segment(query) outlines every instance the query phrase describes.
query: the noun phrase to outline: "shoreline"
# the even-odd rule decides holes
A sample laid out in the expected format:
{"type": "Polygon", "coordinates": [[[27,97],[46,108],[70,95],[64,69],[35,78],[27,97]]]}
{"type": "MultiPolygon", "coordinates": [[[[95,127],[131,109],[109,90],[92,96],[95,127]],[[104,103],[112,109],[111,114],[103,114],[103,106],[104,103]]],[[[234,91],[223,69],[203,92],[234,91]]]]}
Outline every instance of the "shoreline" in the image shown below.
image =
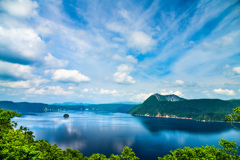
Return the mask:
{"type": "MultiPolygon", "coordinates": [[[[155,116],[150,116],[149,114],[141,115],[135,114],[131,114],[132,116],[141,117],[157,118],[174,119],[178,119],[187,120],[191,120],[201,122],[224,122],[226,121],[222,121],[216,120],[218,121],[208,120],[197,120],[192,118],[184,117],[171,116],[165,115],[167,116],[157,116],[159,115],[155,116]]],[[[240,123],[240,122],[232,122],[235,123],[240,123]]],[[[226,123],[228,123],[227,121],[226,123]]]]}

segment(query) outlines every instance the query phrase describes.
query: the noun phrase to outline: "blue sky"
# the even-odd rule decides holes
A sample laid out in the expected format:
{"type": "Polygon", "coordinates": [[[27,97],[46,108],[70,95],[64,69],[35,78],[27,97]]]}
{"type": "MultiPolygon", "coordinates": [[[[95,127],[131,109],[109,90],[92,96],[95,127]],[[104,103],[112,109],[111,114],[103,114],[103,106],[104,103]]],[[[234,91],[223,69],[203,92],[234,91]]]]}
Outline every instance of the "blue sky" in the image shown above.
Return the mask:
{"type": "Polygon", "coordinates": [[[69,1],[49,0],[34,1],[30,0],[0,0],[0,100],[22,101],[52,103],[72,102],[93,103],[107,103],[127,101],[142,102],[150,95],[154,93],[167,94],[175,94],[188,99],[199,98],[218,98],[225,99],[240,98],[240,3],[236,0],[221,1],[217,0],[198,0],[191,1],[181,0],[173,0],[169,1],[163,0],[147,1],[121,0],[117,1],[107,0],[95,0],[87,1],[73,0],[69,1]]]}

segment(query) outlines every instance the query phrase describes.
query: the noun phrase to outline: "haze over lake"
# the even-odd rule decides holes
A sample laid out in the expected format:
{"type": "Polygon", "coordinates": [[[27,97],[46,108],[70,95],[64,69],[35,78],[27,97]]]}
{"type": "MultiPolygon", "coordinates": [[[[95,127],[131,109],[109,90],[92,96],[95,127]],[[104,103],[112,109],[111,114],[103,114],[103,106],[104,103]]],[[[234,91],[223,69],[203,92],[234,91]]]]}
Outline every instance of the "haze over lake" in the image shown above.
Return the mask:
{"type": "Polygon", "coordinates": [[[19,118],[14,118],[13,120],[18,121],[19,126],[22,125],[27,127],[34,132],[35,139],[46,139],[52,144],[56,144],[63,149],[69,148],[76,149],[83,153],[84,156],[89,156],[94,153],[102,153],[109,157],[112,153],[117,154],[121,153],[124,146],[126,145],[132,148],[138,157],[142,160],[157,159],[157,157],[166,155],[171,150],[186,146],[195,147],[204,145],[213,145],[218,146],[221,137],[227,140],[234,140],[238,143],[240,143],[240,139],[237,139],[239,132],[232,128],[230,124],[221,122],[200,122],[191,120],[143,117],[137,117],[124,113],[114,113],[99,111],[61,111],[57,112],[34,113],[33,115],[24,115],[19,118]],[[67,112],[70,117],[65,119],[63,116],[67,112]]]}

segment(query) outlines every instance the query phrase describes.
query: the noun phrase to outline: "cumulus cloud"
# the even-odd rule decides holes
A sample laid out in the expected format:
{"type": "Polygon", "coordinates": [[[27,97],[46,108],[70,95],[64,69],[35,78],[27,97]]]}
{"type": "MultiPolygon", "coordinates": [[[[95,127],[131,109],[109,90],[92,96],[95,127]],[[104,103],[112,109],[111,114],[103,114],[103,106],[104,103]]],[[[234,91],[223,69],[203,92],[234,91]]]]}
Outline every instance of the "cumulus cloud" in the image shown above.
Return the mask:
{"type": "Polygon", "coordinates": [[[129,39],[128,40],[128,46],[130,47],[138,50],[143,54],[151,50],[156,43],[152,38],[151,36],[143,32],[139,31],[133,31],[130,35],[129,39]]]}
{"type": "Polygon", "coordinates": [[[76,70],[72,70],[58,69],[60,70],[56,70],[53,74],[52,79],[56,81],[65,82],[71,82],[69,83],[74,82],[72,83],[86,82],[90,81],[90,78],[80,73],[78,73],[80,72],[76,70]]]}
{"type": "Polygon", "coordinates": [[[132,63],[137,63],[138,62],[137,59],[130,55],[126,56],[127,57],[122,57],[122,56],[115,54],[117,55],[115,55],[112,57],[113,59],[121,62],[132,63]]]}
{"type": "Polygon", "coordinates": [[[176,84],[179,85],[183,85],[184,83],[184,81],[180,80],[176,80],[176,84]]]}
{"type": "Polygon", "coordinates": [[[50,81],[46,79],[36,78],[35,79],[24,81],[20,80],[22,81],[0,81],[0,86],[12,88],[29,88],[34,86],[35,87],[39,86],[40,84],[49,82],[50,81]]]}
{"type": "Polygon", "coordinates": [[[213,92],[217,94],[219,94],[231,96],[235,95],[235,94],[234,90],[223,89],[219,88],[220,89],[214,89],[213,92]]]}
{"type": "Polygon", "coordinates": [[[46,67],[53,68],[62,68],[66,66],[67,66],[68,62],[67,60],[62,60],[58,59],[51,54],[49,52],[48,55],[44,57],[44,63],[46,67]]]}
{"type": "Polygon", "coordinates": [[[4,28],[0,26],[0,50],[1,54],[0,55],[0,59],[11,62],[23,64],[31,63],[38,60],[40,56],[44,53],[45,48],[45,44],[37,34],[35,31],[29,28],[13,28],[7,29],[9,28],[4,28]]]}
{"type": "Polygon", "coordinates": [[[31,88],[26,91],[27,94],[31,94],[42,95],[70,95],[75,93],[72,91],[64,91],[62,87],[61,89],[61,86],[48,86],[44,88],[42,88],[37,90],[36,88],[31,88]]]}
{"type": "Polygon", "coordinates": [[[100,89],[100,92],[98,93],[103,94],[116,94],[118,92],[116,90],[112,90],[100,89]]]}
{"type": "Polygon", "coordinates": [[[0,75],[1,79],[10,79],[14,80],[25,79],[33,78],[35,76],[32,74],[33,68],[27,65],[23,65],[10,63],[6,62],[0,61],[0,75]]]}
{"type": "Polygon", "coordinates": [[[28,81],[20,81],[12,82],[0,81],[0,86],[12,88],[29,88],[30,86],[30,82],[28,81]]]}
{"type": "Polygon", "coordinates": [[[23,17],[23,18],[27,17],[31,17],[38,14],[36,9],[38,8],[38,3],[34,1],[28,0],[2,0],[0,3],[0,8],[4,10],[9,14],[13,16],[19,17],[23,17]]]}
{"type": "Polygon", "coordinates": [[[137,82],[133,79],[134,78],[130,76],[130,74],[133,70],[133,68],[125,64],[121,64],[121,65],[117,67],[117,71],[118,72],[114,73],[114,80],[119,83],[132,84],[137,82]]]}
{"type": "Polygon", "coordinates": [[[235,67],[231,70],[237,74],[240,74],[240,67],[235,67]]]}
{"type": "Polygon", "coordinates": [[[170,91],[165,90],[161,90],[160,94],[163,95],[168,95],[173,94],[179,96],[183,96],[182,92],[178,90],[177,91],[169,90],[170,91]]]}
{"type": "Polygon", "coordinates": [[[142,93],[138,94],[132,97],[131,100],[133,101],[137,100],[135,101],[144,101],[145,100],[152,95],[154,94],[152,93],[147,94],[145,93],[142,93]]]}
{"type": "Polygon", "coordinates": [[[43,89],[36,90],[35,88],[31,88],[27,90],[26,93],[29,94],[35,94],[42,95],[47,91],[43,89]]]}

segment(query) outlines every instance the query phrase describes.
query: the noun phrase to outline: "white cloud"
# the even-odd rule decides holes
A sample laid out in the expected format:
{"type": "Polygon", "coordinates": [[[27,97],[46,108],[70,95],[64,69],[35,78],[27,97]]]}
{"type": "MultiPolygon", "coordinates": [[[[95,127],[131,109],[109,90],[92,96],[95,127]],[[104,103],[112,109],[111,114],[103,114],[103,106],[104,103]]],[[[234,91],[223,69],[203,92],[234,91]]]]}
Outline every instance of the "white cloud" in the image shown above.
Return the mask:
{"type": "Polygon", "coordinates": [[[217,94],[219,94],[231,96],[235,95],[235,94],[234,90],[223,89],[219,88],[220,89],[214,89],[213,92],[217,94]]]}
{"type": "Polygon", "coordinates": [[[237,74],[240,74],[240,67],[235,67],[231,70],[237,74]]]}
{"type": "Polygon", "coordinates": [[[57,28],[57,24],[56,24],[52,21],[45,19],[40,19],[39,21],[40,23],[37,27],[36,29],[37,33],[44,37],[50,36],[53,32],[54,34],[54,30],[55,32],[57,28]]]}
{"type": "Polygon", "coordinates": [[[133,101],[137,100],[135,101],[144,101],[145,100],[152,95],[154,94],[152,93],[147,94],[145,93],[142,93],[138,94],[132,97],[131,100],[133,101]]]}
{"type": "Polygon", "coordinates": [[[27,65],[23,65],[10,63],[6,62],[0,61],[0,75],[2,79],[27,79],[32,78],[35,76],[32,74],[33,68],[27,65]]]}
{"type": "Polygon", "coordinates": [[[183,96],[182,92],[178,90],[174,92],[173,90],[168,91],[166,90],[161,90],[160,94],[163,95],[168,95],[173,94],[179,96],[183,96]]]}
{"type": "Polygon", "coordinates": [[[49,82],[50,81],[46,79],[36,78],[35,79],[24,81],[0,81],[0,86],[12,88],[29,88],[34,86],[35,87],[39,86],[40,84],[49,82]]]}
{"type": "Polygon", "coordinates": [[[82,92],[86,92],[84,93],[89,92],[89,89],[86,88],[82,90],[82,92]]]}
{"type": "Polygon", "coordinates": [[[44,73],[44,75],[47,75],[52,74],[56,71],[54,70],[45,70],[44,73]]]}
{"type": "Polygon", "coordinates": [[[53,74],[52,79],[56,81],[65,82],[72,82],[77,83],[82,82],[86,82],[90,81],[90,78],[80,73],[78,73],[80,72],[76,70],[72,70],[58,69],[60,70],[56,70],[53,74]]]}
{"type": "Polygon", "coordinates": [[[72,94],[75,92],[69,91],[65,91],[59,86],[47,86],[47,94],[62,95],[67,95],[72,94]]]}
{"type": "Polygon", "coordinates": [[[118,72],[114,73],[114,80],[119,83],[123,83],[130,84],[136,83],[136,81],[129,75],[133,70],[133,68],[125,64],[121,64],[121,65],[117,67],[117,71],[118,72]]]}
{"type": "Polygon", "coordinates": [[[35,88],[31,88],[27,90],[26,93],[29,94],[33,94],[42,95],[46,92],[43,88],[38,90],[35,89],[35,88]]]}
{"type": "Polygon", "coordinates": [[[38,86],[43,83],[47,83],[50,81],[46,79],[36,78],[29,81],[35,86],[38,86]]]}
{"type": "Polygon", "coordinates": [[[0,59],[4,59],[6,61],[21,63],[27,63],[35,61],[37,61],[39,58],[44,52],[45,48],[45,44],[37,34],[35,31],[29,28],[9,28],[11,29],[4,28],[0,26],[0,51],[3,55],[0,55],[0,59]]]}
{"type": "Polygon", "coordinates": [[[62,86],[48,86],[44,88],[42,88],[38,90],[35,88],[31,88],[26,91],[27,94],[31,94],[42,95],[70,95],[75,93],[71,91],[65,91],[60,87],[62,86]]]}
{"type": "Polygon", "coordinates": [[[136,82],[133,78],[134,77],[129,76],[126,72],[117,72],[114,74],[114,78],[116,82],[121,83],[132,83],[132,84],[136,82]]]}
{"type": "Polygon", "coordinates": [[[180,91],[176,91],[172,94],[179,96],[183,96],[182,92],[180,91]]]}
{"type": "Polygon", "coordinates": [[[31,17],[38,14],[37,13],[36,9],[38,8],[38,3],[36,1],[26,0],[4,0],[0,2],[0,8],[1,8],[6,11],[11,15],[18,17],[31,17]]]}
{"type": "Polygon", "coordinates": [[[30,86],[30,82],[28,81],[20,81],[12,82],[0,81],[0,86],[2,86],[12,88],[29,88],[30,86]]]}
{"type": "Polygon", "coordinates": [[[73,90],[75,88],[71,86],[69,87],[68,88],[68,89],[73,90]]]}
{"type": "Polygon", "coordinates": [[[115,32],[124,33],[124,31],[127,29],[125,27],[121,25],[114,22],[115,23],[108,23],[106,26],[108,29],[115,32]]]}
{"type": "Polygon", "coordinates": [[[185,84],[184,83],[184,81],[180,80],[176,80],[176,84],[181,85],[185,84]]]}
{"type": "Polygon", "coordinates": [[[121,56],[116,54],[116,56],[115,54],[112,58],[115,60],[117,60],[121,62],[132,63],[137,63],[138,62],[137,59],[130,55],[126,56],[127,57],[123,57],[121,56]]]}
{"type": "Polygon", "coordinates": [[[100,92],[98,93],[103,94],[116,94],[118,92],[115,90],[110,91],[112,90],[110,90],[100,89],[100,92]]]}
{"type": "Polygon", "coordinates": [[[133,31],[130,35],[130,36],[128,40],[128,46],[135,49],[139,50],[143,54],[151,50],[156,43],[152,38],[152,37],[143,32],[139,31],[133,31]]]}
{"type": "Polygon", "coordinates": [[[55,68],[65,68],[63,67],[67,66],[68,62],[67,60],[62,60],[58,59],[51,54],[49,52],[48,55],[44,57],[44,63],[46,67],[55,68]]]}

